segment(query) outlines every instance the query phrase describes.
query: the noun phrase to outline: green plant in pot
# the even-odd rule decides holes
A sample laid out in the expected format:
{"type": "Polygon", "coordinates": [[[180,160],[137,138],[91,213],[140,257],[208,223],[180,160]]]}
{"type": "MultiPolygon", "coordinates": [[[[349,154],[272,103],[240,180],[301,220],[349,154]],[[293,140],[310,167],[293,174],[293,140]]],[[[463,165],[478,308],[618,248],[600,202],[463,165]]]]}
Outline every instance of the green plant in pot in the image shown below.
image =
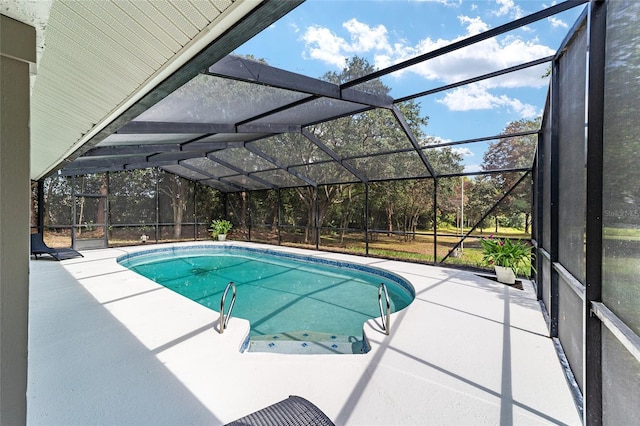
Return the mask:
{"type": "Polygon", "coordinates": [[[212,221],[210,230],[212,238],[216,238],[220,241],[224,241],[226,238],[226,234],[231,230],[233,226],[231,222],[227,220],[217,219],[212,221]]]}
{"type": "Polygon", "coordinates": [[[531,247],[527,244],[519,240],[515,242],[508,239],[495,238],[491,237],[481,239],[483,254],[483,261],[486,265],[494,267],[498,281],[507,284],[514,284],[516,276],[520,268],[530,265],[531,257],[531,247]]]}

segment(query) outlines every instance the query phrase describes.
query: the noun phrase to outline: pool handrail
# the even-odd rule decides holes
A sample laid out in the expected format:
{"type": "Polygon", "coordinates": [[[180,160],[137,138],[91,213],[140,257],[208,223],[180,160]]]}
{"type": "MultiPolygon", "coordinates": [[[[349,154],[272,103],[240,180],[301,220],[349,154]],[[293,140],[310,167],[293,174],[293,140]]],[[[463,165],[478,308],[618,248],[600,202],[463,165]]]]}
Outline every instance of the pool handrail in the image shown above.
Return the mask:
{"type": "Polygon", "coordinates": [[[226,328],[234,306],[236,298],[236,287],[233,281],[232,281],[227,284],[221,300],[220,306],[219,329],[219,333],[222,334],[226,328]],[[228,312],[225,318],[224,310],[226,297],[230,287],[232,288],[232,297],[228,312]]]}
{"type": "Polygon", "coordinates": [[[381,281],[378,291],[378,302],[380,310],[381,316],[382,328],[386,335],[389,335],[390,331],[390,301],[386,285],[381,281]],[[386,311],[383,311],[382,298],[382,293],[384,293],[386,304],[386,311]]]}

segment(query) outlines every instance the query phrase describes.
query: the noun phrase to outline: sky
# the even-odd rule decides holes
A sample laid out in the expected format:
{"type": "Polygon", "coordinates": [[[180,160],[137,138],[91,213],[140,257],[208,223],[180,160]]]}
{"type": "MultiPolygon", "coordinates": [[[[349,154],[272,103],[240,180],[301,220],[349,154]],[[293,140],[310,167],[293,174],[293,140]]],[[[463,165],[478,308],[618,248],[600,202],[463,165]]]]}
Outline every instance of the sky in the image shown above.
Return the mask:
{"type": "MultiPolygon", "coordinates": [[[[354,56],[364,57],[378,70],[488,30],[553,5],[555,2],[532,0],[308,0],[236,50],[237,54],[247,55],[266,60],[269,65],[317,78],[330,71],[341,72],[347,58],[354,56]]],[[[548,63],[536,67],[417,99],[423,116],[429,116],[429,123],[424,130],[426,134],[442,141],[457,141],[500,134],[509,122],[524,119],[534,119],[542,113],[548,89],[548,78],[544,78],[548,63]]],[[[584,7],[580,6],[570,10],[461,50],[409,68],[382,78],[383,83],[391,88],[389,95],[396,98],[430,89],[554,54],[584,7]]],[[[487,143],[459,146],[467,171],[478,170],[487,143]]]]}

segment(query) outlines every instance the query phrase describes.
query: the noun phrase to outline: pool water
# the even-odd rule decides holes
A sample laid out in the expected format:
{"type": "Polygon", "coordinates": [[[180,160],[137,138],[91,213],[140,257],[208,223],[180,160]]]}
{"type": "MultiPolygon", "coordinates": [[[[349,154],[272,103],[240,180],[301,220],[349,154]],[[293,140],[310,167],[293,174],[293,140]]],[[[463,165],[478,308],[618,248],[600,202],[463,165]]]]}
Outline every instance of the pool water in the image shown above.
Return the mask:
{"type": "MultiPolygon", "coordinates": [[[[302,261],[261,253],[244,252],[240,250],[226,250],[218,253],[185,255],[158,255],[137,260],[133,259],[122,262],[124,266],[186,297],[219,312],[221,297],[228,282],[232,281],[236,284],[237,296],[232,316],[248,319],[251,325],[249,350],[276,350],[287,346],[286,352],[295,352],[298,345],[303,352],[313,342],[322,342],[321,346],[337,352],[365,352],[363,337],[363,324],[369,319],[380,316],[378,301],[378,287],[381,281],[387,285],[393,313],[411,304],[413,297],[405,287],[384,277],[360,270],[302,261]]],[[[230,292],[227,298],[227,310],[231,299],[230,292]]]]}

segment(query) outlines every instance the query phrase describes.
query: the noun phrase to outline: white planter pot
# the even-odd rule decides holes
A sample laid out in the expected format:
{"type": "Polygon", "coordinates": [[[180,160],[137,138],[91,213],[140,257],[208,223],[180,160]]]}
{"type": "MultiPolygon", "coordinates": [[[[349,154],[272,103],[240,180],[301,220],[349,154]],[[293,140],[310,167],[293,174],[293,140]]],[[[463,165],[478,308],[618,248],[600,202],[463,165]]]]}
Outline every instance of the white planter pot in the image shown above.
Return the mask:
{"type": "Polygon", "coordinates": [[[510,268],[499,266],[494,266],[498,282],[506,284],[515,284],[515,275],[514,271],[510,268]]]}
{"type": "Polygon", "coordinates": [[[225,241],[226,239],[226,234],[218,234],[218,240],[221,241],[225,241]]]}

